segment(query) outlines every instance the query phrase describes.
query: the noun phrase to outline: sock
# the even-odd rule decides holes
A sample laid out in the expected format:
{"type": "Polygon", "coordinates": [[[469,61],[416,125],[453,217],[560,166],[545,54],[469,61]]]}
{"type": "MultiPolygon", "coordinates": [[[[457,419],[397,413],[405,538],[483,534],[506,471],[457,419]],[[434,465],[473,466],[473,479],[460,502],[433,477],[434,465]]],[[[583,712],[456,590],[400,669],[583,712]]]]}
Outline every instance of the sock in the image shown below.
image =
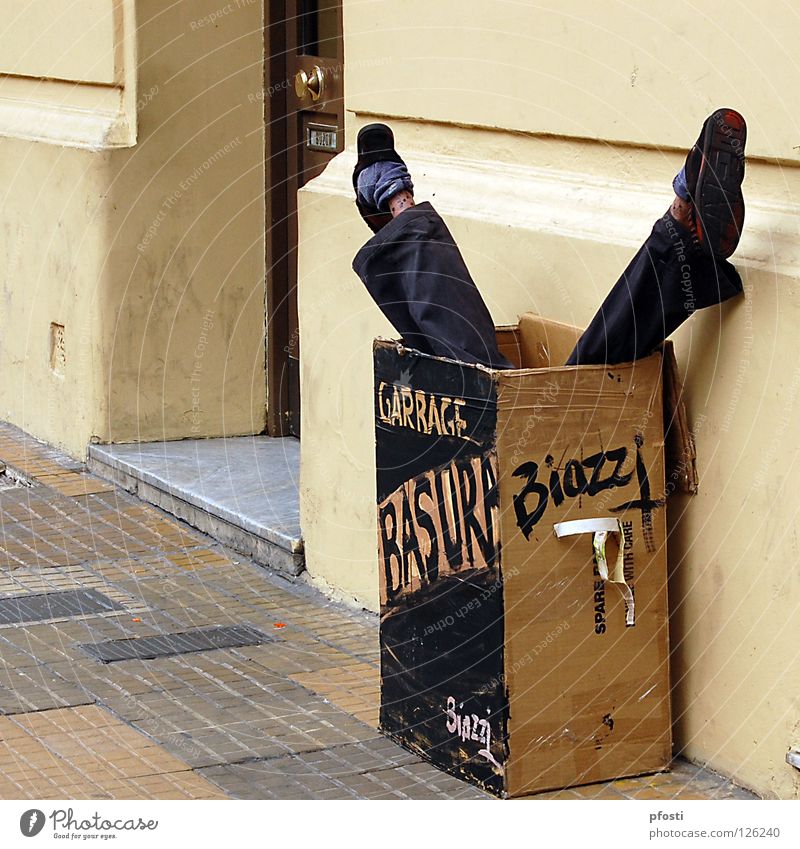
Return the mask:
{"type": "Polygon", "coordinates": [[[386,161],[380,161],[367,167],[359,174],[357,183],[359,196],[362,202],[385,212],[389,211],[388,202],[395,195],[404,189],[413,195],[413,183],[407,168],[399,163],[386,161]]]}
{"type": "Polygon", "coordinates": [[[686,178],[685,165],[675,177],[673,181],[673,188],[677,196],[686,201],[690,201],[686,178]]]}

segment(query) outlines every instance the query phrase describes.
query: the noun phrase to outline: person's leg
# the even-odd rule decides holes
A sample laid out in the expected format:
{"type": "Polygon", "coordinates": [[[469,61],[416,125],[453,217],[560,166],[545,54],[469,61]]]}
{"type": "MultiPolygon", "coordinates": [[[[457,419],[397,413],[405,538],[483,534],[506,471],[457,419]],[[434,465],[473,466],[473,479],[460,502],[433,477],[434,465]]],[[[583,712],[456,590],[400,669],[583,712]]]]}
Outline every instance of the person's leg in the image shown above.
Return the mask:
{"type": "Polygon", "coordinates": [[[406,346],[430,354],[499,369],[514,368],[499,350],[493,320],[456,244],[445,223],[430,203],[424,202],[401,211],[376,233],[359,251],[353,261],[353,268],[378,306],[400,335],[406,346]]]}
{"type": "Polygon", "coordinates": [[[720,303],[743,292],[741,278],[732,264],[725,260],[710,257],[694,244],[692,235],[668,211],[654,226],[650,235],[610,292],[577,344],[566,365],[580,365],[629,362],[648,355],[697,310],[720,303]]]}
{"type": "Polygon", "coordinates": [[[514,368],[499,351],[492,318],[445,223],[429,203],[415,205],[411,178],[405,165],[394,150],[394,138],[386,125],[370,125],[359,133],[359,161],[354,172],[353,181],[359,212],[375,234],[355,256],[353,267],[378,306],[401,336],[405,345],[430,354],[500,369],[514,368]]]}
{"type": "Polygon", "coordinates": [[[744,204],[740,189],[744,171],[744,145],[746,130],[743,119],[731,110],[717,110],[705,123],[699,139],[674,184],[677,196],[667,213],[656,222],[650,235],[613,288],[577,344],[566,365],[615,363],[628,362],[647,355],[698,309],[712,306],[742,293],[741,277],[727,259],[736,247],[744,220],[744,204]]]}
{"type": "Polygon", "coordinates": [[[393,218],[398,216],[402,212],[416,205],[412,193],[406,190],[402,190],[398,193],[393,195],[388,202],[389,210],[393,218]]]}

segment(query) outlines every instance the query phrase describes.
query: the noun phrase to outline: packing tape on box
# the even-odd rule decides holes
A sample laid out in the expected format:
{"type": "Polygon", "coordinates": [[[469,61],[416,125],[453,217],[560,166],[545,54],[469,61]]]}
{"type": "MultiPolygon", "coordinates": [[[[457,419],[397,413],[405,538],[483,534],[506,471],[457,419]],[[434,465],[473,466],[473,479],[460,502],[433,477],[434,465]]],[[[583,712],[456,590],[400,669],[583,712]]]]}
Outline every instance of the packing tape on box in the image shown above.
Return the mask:
{"type": "Polygon", "coordinates": [[[622,594],[626,608],[626,626],[635,625],[635,614],[633,593],[624,576],[624,554],[622,540],[622,530],[618,519],[610,517],[599,518],[576,520],[558,523],[553,526],[556,537],[560,538],[588,533],[592,533],[594,555],[600,577],[603,581],[616,584],[622,594]],[[617,557],[610,571],[606,554],[606,544],[609,534],[617,534],[618,550],[617,557]]]}

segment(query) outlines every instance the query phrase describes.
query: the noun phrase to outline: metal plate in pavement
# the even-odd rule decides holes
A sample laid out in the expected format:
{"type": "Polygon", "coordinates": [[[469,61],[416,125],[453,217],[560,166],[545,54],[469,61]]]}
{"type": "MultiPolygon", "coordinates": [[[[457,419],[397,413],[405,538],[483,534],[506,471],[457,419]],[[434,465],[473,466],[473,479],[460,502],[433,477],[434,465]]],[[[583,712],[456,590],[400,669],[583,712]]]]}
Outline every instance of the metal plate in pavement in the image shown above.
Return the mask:
{"type": "Polygon", "coordinates": [[[177,633],[168,633],[148,637],[120,639],[80,645],[82,649],[95,658],[105,663],[133,659],[150,659],[214,649],[248,646],[274,641],[273,639],[257,629],[247,626],[220,626],[194,629],[177,633]]]}
{"type": "Polygon", "coordinates": [[[37,594],[30,593],[0,598],[0,625],[21,624],[95,614],[102,614],[126,610],[123,606],[94,590],[88,589],[70,590],[37,594]]]}

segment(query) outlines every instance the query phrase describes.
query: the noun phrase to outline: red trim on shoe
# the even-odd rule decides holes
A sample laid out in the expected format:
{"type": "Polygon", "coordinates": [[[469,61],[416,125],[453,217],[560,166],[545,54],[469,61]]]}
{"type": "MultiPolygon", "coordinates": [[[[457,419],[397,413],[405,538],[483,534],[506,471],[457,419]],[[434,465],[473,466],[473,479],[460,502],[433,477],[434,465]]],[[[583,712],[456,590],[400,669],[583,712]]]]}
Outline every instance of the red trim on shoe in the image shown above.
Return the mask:
{"type": "Polygon", "coordinates": [[[687,157],[687,183],[695,212],[695,225],[700,244],[707,253],[723,258],[729,257],[737,247],[744,223],[745,206],[741,188],[745,170],[745,158],[744,151],[747,133],[745,119],[733,109],[718,109],[705,121],[698,142],[687,157]],[[689,178],[700,161],[696,178],[690,182],[689,178]]]}

